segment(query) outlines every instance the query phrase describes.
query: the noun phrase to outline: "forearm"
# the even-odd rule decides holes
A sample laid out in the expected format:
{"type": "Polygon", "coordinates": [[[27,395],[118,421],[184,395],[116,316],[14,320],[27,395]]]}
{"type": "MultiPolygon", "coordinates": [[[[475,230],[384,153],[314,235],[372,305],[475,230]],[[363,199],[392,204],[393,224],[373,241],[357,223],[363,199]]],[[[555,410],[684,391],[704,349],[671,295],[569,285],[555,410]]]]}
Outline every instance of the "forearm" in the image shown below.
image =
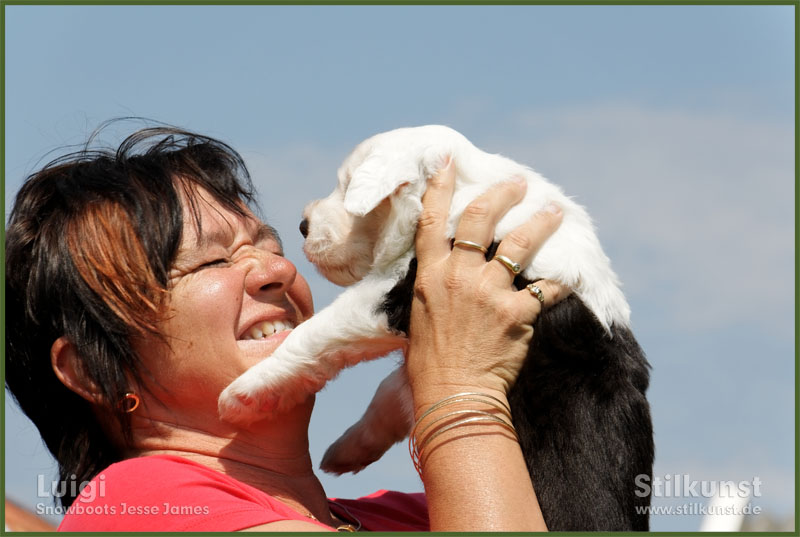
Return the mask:
{"type": "MultiPolygon", "coordinates": [[[[417,230],[416,247],[418,264],[409,331],[410,340],[406,363],[415,406],[415,418],[429,423],[419,423],[412,434],[420,453],[418,464],[428,497],[431,531],[543,531],[546,527],[520,447],[510,423],[506,392],[518,375],[533,336],[533,323],[544,305],[527,291],[517,291],[512,284],[515,273],[499,261],[487,261],[481,248],[492,243],[496,222],[524,195],[525,183],[517,180],[498,184],[471,203],[463,212],[454,237],[479,245],[477,249],[451,246],[447,233],[447,214],[455,185],[455,168],[450,160],[446,167],[429,181],[417,230]],[[443,407],[436,403],[462,392],[478,392],[477,401],[447,401],[443,407]],[[478,421],[458,423],[468,416],[478,421]]],[[[557,228],[562,216],[558,210],[541,212],[505,236],[496,252],[525,266],[530,263],[536,251],[557,228]]]]}
{"type": "MultiPolygon", "coordinates": [[[[514,433],[501,424],[489,420],[456,426],[438,435],[422,448],[421,470],[429,506],[431,531],[547,531],[519,444],[514,433]]],[[[478,392],[494,396],[507,405],[503,392],[466,386],[418,386],[413,386],[417,420],[434,404],[456,393],[478,392]]],[[[442,407],[425,417],[421,426],[459,410],[468,409],[485,411],[492,408],[473,401],[452,404],[442,407]]],[[[470,414],[460,414],[447,417],[426,429],[418,440],[422,441],[456,420],[460,420],[470,414]]]]}

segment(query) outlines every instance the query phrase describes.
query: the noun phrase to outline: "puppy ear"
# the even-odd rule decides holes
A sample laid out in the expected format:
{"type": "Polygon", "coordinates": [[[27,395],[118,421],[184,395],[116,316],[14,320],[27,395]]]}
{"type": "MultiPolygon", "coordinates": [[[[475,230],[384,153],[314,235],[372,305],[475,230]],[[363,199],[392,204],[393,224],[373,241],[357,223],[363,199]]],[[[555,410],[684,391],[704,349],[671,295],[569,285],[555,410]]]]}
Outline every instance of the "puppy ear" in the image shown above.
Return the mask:
{"type": "Polygon", "coordinates": [[[371,211],[403,184],[415,181],[421,173],[418,169],[400,168],[391,165],[385,157],[373,154],[358,166],[353,173],[344,197],[344,207],[347,212],[355,216],[363,216],[371,211]]]}

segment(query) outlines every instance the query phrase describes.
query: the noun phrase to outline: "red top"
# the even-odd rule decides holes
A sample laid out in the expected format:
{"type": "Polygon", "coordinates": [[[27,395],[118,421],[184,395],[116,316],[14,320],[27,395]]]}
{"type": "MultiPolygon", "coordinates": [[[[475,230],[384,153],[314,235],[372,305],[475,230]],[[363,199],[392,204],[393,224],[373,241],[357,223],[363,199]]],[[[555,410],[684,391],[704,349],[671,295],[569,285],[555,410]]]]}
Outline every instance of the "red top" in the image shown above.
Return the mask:
{"type": "MultiPolygon", "coordinates": [[[[281,520],[300,520],[318,524],[321,530],[333,530],[328,526],[307,518],[264,492],[201,464],[176,456],[157,455],[124,460],[105,469],[86,486],[67,512],[58,531],[103,531],[112,532],[137,531],[234,531],[281,520]]],[[[407,494],[382,490],[357,500],[331,499],[330,510],[345,520],[358,519],[365,531],[429,531],[427,504],[423,493],[407,494]]]]}

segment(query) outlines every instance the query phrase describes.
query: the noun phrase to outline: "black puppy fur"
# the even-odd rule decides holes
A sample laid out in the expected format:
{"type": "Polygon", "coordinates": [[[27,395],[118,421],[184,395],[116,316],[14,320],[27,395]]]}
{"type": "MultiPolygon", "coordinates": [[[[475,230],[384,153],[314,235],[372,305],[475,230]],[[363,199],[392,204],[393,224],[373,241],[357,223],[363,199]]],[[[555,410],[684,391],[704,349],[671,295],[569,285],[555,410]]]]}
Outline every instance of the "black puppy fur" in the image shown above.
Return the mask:
{"type": "MultiPolygon", "coordinates": [[[[613,326],[611,338],[593,314],[576,296],[572,295],[539,315],[534,325],[534,337],[525,363],[508,396],[514,423],[546,524],[551,531],[648,531],[650,495],[637,496],[636,477],[643,474],[650,483],[654,454],[652,423],[645,393],[649,383],[649,363],[629,329],[613,326]]],[[[405,277],[392,289],[379,309],[387,314],[391,328],[408,333],[412,294],[417,265],[414,258],[405,277]]],[[[530,282],[518,277],[514,283],[520,290],[530,282]]]]}

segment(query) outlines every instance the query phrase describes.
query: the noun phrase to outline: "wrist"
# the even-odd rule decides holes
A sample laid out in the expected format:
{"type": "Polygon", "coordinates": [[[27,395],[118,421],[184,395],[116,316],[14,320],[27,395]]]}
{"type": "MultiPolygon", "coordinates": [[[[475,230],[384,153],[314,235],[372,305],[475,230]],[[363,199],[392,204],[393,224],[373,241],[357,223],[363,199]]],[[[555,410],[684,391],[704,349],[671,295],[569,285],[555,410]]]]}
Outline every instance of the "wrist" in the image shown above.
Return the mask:
{"type": "Polygon", "coordinates": [[[514,439],[518,441],[510,409],[507,402],[500,392],[499,397],[489,394],[484,391],[466,391],[456,393],[445,397],[424,410],[419,407],[415,413],[415,423],[409,435],[409,451],[415,467],[422,479],[423,449],[433,441],[445,434],[444,440],[448,441],[458,438],[475,434],[478,429],[481,435],[496,430],[498,425],[512,434],[514,439]]]}
{"type": "Polygon", "coordinates": [[[423,381],[412,382],[411,387],[414,405],[414,416],[415,422],[423,414],[436,404],[447,398],[458,394],[469,393],[479,393],[490,397],[508,406],[506,390],[500,383],[488,383],[444,382],[440,380],[431,379],[423,381]]]}
{"type": "Polygon", "coordinates": [[[409,382],[416,407],[426,404],[432,404],[444,397],[461,392],[483,392],[504,399],[516,377],[516,372],[508,367],[503,359],[492,354],[479,353],[480,359],[474,354],[467,355],[451,350],[440,351],[427,349],[422,352],[412,346],[409,350],[406,362],[409,382]]]}

